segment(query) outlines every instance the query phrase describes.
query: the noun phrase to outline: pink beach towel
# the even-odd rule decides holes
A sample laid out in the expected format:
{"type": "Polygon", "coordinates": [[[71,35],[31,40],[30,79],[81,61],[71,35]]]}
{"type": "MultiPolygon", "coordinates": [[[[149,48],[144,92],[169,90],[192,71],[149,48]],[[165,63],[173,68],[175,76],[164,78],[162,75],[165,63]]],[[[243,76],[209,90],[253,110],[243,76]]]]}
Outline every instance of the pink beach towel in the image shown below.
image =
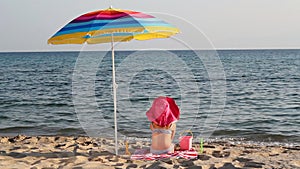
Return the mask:
{"type": "Polygon", "coordinates": [[[150,151],[146,149],[142,149],[140,150],[136,150],[134,154],[131,156],[131,160],[158,160],[168,158],[180,158],[189,159],[193,159],[197,158],[198,152],[193,149],[184,151],[176,151],[173,153],[164,154],[156,155],[149,152],[150,151]]]}
{"type": "Polygon", "coordinates": [[[167,126],[173,122],[175,122],[180,119],[179,118],[180,112],[178,107],[173,99],[168,97],[161,97],[163,96],[159,97],[154,100],[152,105],[150,109],[146,112],[146,116],[148,117],[149,121],[153,122],[158,125],[162,127],[163,127],[167,126]]]}

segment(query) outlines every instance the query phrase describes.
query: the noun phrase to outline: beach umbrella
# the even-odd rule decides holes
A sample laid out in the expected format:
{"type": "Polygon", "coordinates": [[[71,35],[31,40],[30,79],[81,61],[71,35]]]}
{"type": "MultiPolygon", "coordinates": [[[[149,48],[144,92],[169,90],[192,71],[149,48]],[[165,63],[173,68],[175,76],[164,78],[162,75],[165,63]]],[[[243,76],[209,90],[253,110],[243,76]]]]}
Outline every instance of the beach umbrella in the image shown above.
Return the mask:
{"type": "Polygon", "coordinates": [[[133,39],[140,40],[146,40],[158,38],[167,38],[178,33],[179,33],[179,29],[153,16],[140,12],[133,11],[127,10],[117,9],[110,7],[110,8],[87,13],[80,16],[74,19],[62,28],[56,33],[48,40],[48,44],[52,44],[56,45],[61,44],[83,44],[85,43],[90,44],[107,43],[111,43],[112,65],[112,77],[113,89],[114,111],[115,144],[115,148],[116,154],[118,154],[117,133],[117,119],[116,88],[115,75],[114,52],[114,42],[120,42],[129,41],[133,39]]]}

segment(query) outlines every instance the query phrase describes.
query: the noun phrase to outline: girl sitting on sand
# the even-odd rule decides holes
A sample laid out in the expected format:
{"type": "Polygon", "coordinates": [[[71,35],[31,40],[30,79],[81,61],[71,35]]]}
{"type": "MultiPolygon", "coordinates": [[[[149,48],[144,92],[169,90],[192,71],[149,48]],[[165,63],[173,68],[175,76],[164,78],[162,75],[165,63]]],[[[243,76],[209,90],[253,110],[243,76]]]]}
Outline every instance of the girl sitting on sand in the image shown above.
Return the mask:
{"type": "Polygon", "coordinates": [[[175,123],[179,118],[180,112],[178,107],[173,99],[168,97],[159,97],[154,100],[152,105],[150,109],[148,110],[146,114],[149,120],[150,122],[151,120],[150,128],[152,131],[152,143],[150,148],[150,152],[153,154],[157,154],[172,153],[174,152],[174,145],[172,142],[173,138],[174,139],[176,128],[176,123],[175,123]]]}

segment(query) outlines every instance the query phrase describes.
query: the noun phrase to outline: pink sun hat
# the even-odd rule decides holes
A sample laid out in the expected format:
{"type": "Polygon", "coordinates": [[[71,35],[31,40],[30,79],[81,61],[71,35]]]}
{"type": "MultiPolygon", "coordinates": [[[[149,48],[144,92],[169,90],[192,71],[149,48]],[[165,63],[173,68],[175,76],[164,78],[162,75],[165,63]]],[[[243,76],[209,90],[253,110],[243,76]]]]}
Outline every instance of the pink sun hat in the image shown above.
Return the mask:
{"type": "Polygon", "coordinates": [[[146,113],[147,118],[148,116],[149,121],[153,122],[158,125],[162,127],[168,126],[170,124],[179,120],[180,113],[179,109],[174,100],[174,99],[167,97],[161,97],[163,96],[156,98],[153,102],[151,107],[146,113]]]}

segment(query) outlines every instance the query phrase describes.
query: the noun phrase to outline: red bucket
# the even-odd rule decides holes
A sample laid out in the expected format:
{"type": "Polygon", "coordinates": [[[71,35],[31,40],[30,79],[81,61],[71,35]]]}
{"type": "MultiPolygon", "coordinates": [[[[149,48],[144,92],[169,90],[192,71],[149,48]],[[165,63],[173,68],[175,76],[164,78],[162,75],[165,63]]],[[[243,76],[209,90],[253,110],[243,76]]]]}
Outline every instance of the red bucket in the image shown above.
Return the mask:
{"type": "MultiPolygon", "coordinates": [[[[180,150],[190,150],[192,149],[192,145],[193,133],[190,131],[184,131],[187,132],[191,133],[191,136],[181,136],[179,137],[180,143],[180,150]]],[[[179,134],[181,135],[184,133],[179,134]]]]}

